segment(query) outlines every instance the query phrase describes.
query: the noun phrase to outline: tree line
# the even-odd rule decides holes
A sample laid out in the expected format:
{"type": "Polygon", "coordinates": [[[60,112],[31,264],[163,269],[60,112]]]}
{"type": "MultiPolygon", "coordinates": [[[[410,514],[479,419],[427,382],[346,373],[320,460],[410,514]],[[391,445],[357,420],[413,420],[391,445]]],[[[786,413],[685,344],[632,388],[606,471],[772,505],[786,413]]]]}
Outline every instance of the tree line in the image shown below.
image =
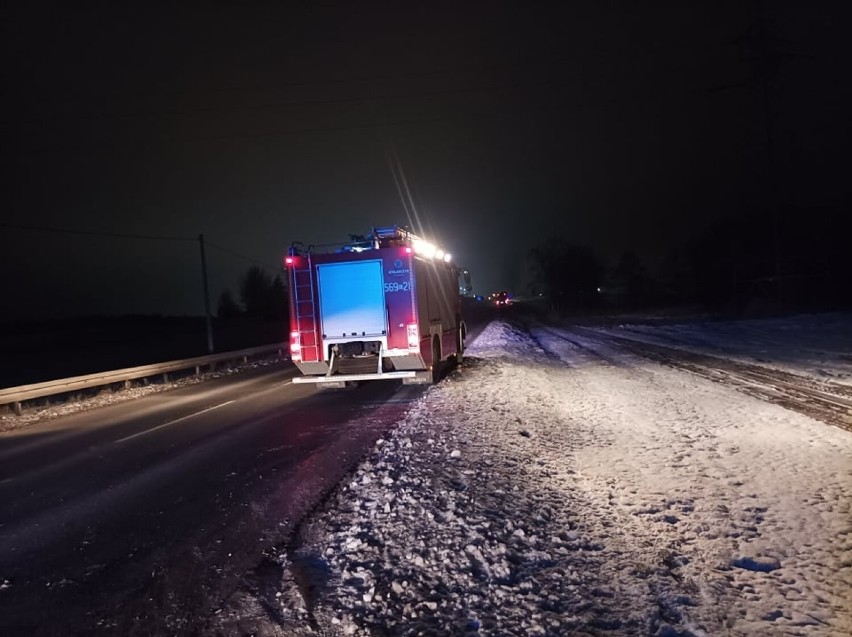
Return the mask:
{"type": "Polygon", "coordinates": [[[552,309],[563,312],[594,309],[631,309],[692,305],[722,311],[824,310],[852,307],[852,261],[849,257],[848,240],[839,229],[838,216],[830,211],[809,211],[807,215],[792,211],[772,218],[766,215],[730,216],[713,223],[692,238],[671,246],[658,260],[655,272],[634,252],[628,251],[607,267],[590,246],[574,243],[563,237],[553,237],[533,248],[528,254],[532,277],[531,292],[547,296],[552,309]]]}
{"type": "Polygon", "coordinates": [[[231,319],[239,317],[244,317],[268,320],[286,320],[288,316],[288,299],[287,290],[280,275],[273,277],[259,266],[251,266],[242,276],[239,281],[239,302],[228,288],[223,290],[219,297],[217,307],[217,316],[221,319],[231,319]]]}
{"type": "MultiPolygon", "coordinates": [[[[591,247],[556,236],[532,248],[527,256],[532,276],[529,293],[546,297],[551,307],[560,312],[596,309],[628,310],[683,305],[701,306],[710,310],[743,311],[766,309],[826,310],[852,307],[852,267],[846,235],[838,230],[841,225],[836,211],[790,211],[770,219],[767,215],[730,216],[713,223],[688,240],[673,244],[651,269],[635,251],[626,251],[613,263],[606,265],[591,247]]],[[[251,266],[240,279],[237,298],[226,288],[218,299],[217,316],[223,319],[243,317],[280,321],[288,318],[288,293],[280,274],[273,277],[259,266],[251,266]]]]}

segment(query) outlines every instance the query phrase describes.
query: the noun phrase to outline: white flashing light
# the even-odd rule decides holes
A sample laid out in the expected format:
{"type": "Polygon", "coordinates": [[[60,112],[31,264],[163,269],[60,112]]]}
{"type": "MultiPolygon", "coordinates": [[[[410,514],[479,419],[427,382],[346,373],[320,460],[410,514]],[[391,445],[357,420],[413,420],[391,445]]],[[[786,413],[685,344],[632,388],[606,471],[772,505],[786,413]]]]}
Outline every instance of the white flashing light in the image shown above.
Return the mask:
{"type": "Polygon", "coordinates": [[[408,349],[411,351],[419,351],[420,345],[419,332],[419,328],[417,323],[407,324],[407,331],[408,349]]]}
{"type": "Polygon", "coordinates": [[[417,253],[428,258],[433,258],[435,254],[436,250],[435,246],[428,242],[420,239],[413,240],[413,247],[417,253]]]}
{"type": "Polygon", "coordinates": [[[433,244],[425,240],[418,237],[411,237],[411,246],[416,254],[426,258],[442,260],[448,263],[451,259],[451,255],[433,244]]]}
{"type": "Polygon", "coordinates": [[[300,332],[296,331],[292,331],[290,335],[290,344],[291,360],[301,360],[301,355],[300,332]]]}

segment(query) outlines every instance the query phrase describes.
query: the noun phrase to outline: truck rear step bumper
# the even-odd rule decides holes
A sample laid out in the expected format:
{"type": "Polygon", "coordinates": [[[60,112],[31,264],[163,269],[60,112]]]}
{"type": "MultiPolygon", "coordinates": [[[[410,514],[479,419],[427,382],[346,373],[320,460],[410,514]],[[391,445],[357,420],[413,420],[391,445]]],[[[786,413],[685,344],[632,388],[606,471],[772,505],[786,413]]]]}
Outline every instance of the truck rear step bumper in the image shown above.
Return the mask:
{"type": "Polygon", "coordinates": [[[429,371],[394,371],[390,372],[365,374],[337,374],[329,376],[297,376],[292,379],[293,384],[318,384],[338,386],[342,386],[347,382],[351,382],[373,380],[402,380],[406,384],[429,383],[431,377],[429,371]]]}

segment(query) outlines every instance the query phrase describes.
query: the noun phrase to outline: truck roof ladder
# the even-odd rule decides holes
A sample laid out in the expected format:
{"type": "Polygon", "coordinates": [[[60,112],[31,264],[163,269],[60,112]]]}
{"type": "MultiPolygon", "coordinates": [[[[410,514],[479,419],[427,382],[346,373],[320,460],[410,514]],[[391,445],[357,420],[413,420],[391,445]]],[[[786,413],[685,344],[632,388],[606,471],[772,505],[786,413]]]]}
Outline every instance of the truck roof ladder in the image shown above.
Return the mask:
{"type": "Polygon", "coordinates": [[[293,297],[295,305],[294,312],[302,350],[302,360],[307,361],[311,360],[319,362],[322,360],[318,335],[319,327],[316,323],[315,311],[313,278],[311,260],[311,253],[307,252],[305,256],[306,267],[301,269],[297,267],[292,268],[292,275],[293,297]],[[305,356],[307,349],[313,357],[305,356]]]}

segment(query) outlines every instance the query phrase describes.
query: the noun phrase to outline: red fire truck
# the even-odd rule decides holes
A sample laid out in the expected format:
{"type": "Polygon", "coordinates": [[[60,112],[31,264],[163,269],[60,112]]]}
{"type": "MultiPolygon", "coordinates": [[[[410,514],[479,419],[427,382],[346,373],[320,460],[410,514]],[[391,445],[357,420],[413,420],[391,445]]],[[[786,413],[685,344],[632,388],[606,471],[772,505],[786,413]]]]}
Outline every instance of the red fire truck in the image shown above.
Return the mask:
{"type": "Polygon", "coordinates": [[[286,260],[290,301],[290,352],[293,361],[304,375],[293,379],[293,383],[314,383],[339,387],[355,381],[401,379],[405,384],[437,382],[443,361],[453,358],[462,361],[466,329],[461,313],[459,270],[452,264],[451,255],[400,226],[373,228],[365,237],[354,237],[350,243],[325,251],[295,243],[290,247],[286,260]]]}

